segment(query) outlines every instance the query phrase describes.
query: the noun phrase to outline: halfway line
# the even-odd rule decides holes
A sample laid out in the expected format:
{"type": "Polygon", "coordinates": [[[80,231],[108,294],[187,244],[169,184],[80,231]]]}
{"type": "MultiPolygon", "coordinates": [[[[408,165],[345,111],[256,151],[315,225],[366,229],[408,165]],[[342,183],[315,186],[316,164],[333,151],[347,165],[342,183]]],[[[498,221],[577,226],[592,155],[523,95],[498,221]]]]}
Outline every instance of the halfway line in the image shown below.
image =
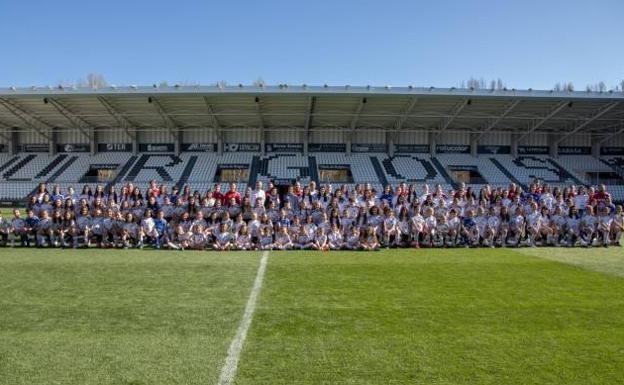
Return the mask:
{"type": "Polygon", "coordinates": [[[267,264],[269,252],[265,250],[262,255],[260,263],[251,293],[248,299],[243,317],[238,328],[235,338],[231,342],[225,362],[222,368],[218,384],[221,385],[231,385],[235,377],[240,356],[247,334],[249,328],[251,324],[255,310],[257,299],[261,290],[263,279],[267,264]]]}

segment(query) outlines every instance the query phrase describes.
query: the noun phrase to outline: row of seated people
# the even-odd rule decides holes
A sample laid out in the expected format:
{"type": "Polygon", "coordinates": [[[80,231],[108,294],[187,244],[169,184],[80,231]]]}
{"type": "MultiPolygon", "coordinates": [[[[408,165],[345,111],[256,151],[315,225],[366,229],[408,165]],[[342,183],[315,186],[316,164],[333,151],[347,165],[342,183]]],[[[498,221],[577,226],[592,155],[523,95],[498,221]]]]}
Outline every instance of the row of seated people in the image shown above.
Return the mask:
{"type": "Polygon", "coordinates": [[[418,194],[416,187],[401,183],[394,189],[388,185],[381,193],[366,185],[360,185],[350,191],[344,185],[335,189],[328,185],[318,187],[313,182],[304,187],[297,183],[281,196],[271,184],[266,191],[261,183],[241,194],[233,183],[227,192],[220,191],[219,185],[204,194],[194,192],[187,186],[180,191],[175,186],[169,194],[167,187],[153,181],[147,186],[145,197],[136,186],[129,184],[121,188],[130,192],[126,199],[110,194],[90,193],[87,187],[80,196],[72,195],[70,189],[65,196],[56,188],[49,194],[45,185],[41,185],[28,204],[26,217],[17,209],[10,218],[0,217],[0,241],[5,244],[74,247],[95,245],[99,247],[143,247],[147,245],[175,249],[286,249],[293,248],[340,249],[376,249],[380,247],[534,246],[538,245],[567,246],[619,245],[624,224],[621,206],[615,206],[604,186],[589,189],[572,186],[561,191],[535,181],[526,192],[513,184],[506,188],[484,186],[477,195],[462,185],[456,190],[445,192],[438,185],[431,192],[426,184],[418,194]]]}

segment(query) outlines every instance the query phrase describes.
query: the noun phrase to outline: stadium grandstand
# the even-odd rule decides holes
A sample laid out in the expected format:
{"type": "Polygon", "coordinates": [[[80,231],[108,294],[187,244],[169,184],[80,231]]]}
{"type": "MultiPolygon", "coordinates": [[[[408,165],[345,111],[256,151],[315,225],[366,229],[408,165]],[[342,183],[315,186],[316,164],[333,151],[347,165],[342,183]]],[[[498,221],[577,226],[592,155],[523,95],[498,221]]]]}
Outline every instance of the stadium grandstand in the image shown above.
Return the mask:
{"type": "Polygon", "coordinates": [[[237,182],[243,188],[263,180],[284,188],[296,181],[351,185],[369,183],[378,189],[403,182],[410,184],[439,184],[447,191],[463,183],[478,191],[482,185],[505,186],[514,183],[525,188],[536,178],[553,187],[606,184],[615,201],[624,201],[624,95],[620,92],[567,92],[508,89],[496,90],[450,88],[322,86],[153,86],[142,87],[68,88],[0,88],[0,200],[8,204],[23,203],[39,183],[59,184],[63,190],[86,183],[121,184],[131,182],[142,185],[153,179],[177,186],[191,185],[193,189],[206,190],[215,183],[237,182]]]}

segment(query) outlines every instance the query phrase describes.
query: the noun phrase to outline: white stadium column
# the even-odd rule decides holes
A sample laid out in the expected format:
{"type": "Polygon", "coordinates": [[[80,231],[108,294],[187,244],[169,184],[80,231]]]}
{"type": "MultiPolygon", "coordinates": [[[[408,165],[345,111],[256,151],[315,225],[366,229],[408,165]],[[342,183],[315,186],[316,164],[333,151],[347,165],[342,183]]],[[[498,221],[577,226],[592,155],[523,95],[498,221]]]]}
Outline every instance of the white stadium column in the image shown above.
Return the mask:
{"type": "Polygon", "coordinates": [[[559,142],[558,140],[559,134],[550,134],[549,133],[548,138],[549,156],[556,158],[558,157],[558,148],[559,142]]]}
{"type": "Polygon", "coordinates": [[[472,133],[471,135],[470,133],[470,147],[471,155],[474,157],[476,157],[478,153],[479,135],[479,134],[472,133]]]}
{"type": "Polygon", "coordinates": [[[92,126],[89,130],[89,143],[90,151],[91,155],[95,155],[97,152],[97,130],[93,127],[92,126]]]}
{"type": "Polygon", "coordinates": [[[49,135],[50,136],[49,143],[49,155],[55,155],[56,153],[56,144],[57,140],[56,136],[57,136],[54,128],[50,128],[49,135]]]}
{"type": "Polygon", "coordinates": [[[387,131],[386,134],[387,152],[390,157],[394,157],[394,152],[395,142],[396,132],[394,131],[387,131]]]}
{"type": "Polygon", "coordinates": [[[435,156],[436,155],[436,151],[437,135],[435,132],[430,132],[428,133],[428,137],[429,151],[431,156],[435,156]]]}
{"type": "Polygon", "coordinates": [[[261,99],[256,96],[254,100],[256,108],[256,112],[258,120],[259,136],[259,140],[261,148],[260,150],[262,155],[265,155],[266,149],[266,137],[264,119],[262,113],[261,103],[261,99]]]}
{"type": "Polygon", "coordinates": [[[520,136],[520,134],[512,134],[511,137],[511,144],[510,142],[511,150],[511,154],[513,157],[517,157],[518,155],[518,147],[520,136]]]}
{"type": "Polygon", "coordinates": [[[600,139],[595,137],[596,136],[592,135],[591,144],[591,153],[594,158],[599,158],[601,154],[602,143],[600,139]]]}

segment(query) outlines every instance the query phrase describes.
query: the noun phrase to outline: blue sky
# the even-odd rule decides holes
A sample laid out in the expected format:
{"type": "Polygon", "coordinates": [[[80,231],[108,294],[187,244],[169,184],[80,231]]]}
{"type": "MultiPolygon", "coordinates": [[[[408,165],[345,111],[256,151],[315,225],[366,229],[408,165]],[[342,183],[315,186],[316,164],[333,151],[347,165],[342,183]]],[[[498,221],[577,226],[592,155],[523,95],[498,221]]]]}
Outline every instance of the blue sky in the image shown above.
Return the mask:
{"type": "Polygon", "coordinates": [[[557,82],[572,81],[578,90],[603,79],[609,87],[624,79],[624,0],[574,0],[392,1],[343,0],[285,1],[150,1],[136,0],[80,1],[0,0],[0,86],[54,85],[61,81],[71,83],[91,72],[102,73],[109,83],[120,85],[147,85],[163,81],[209,84],[225,79],[229,84],[250,83],[260,77],[268,83],[351,85],[375,85],[456,86],[471,77],[500,78],[510,87],[520,88],[549,89],[557,82]]]}

